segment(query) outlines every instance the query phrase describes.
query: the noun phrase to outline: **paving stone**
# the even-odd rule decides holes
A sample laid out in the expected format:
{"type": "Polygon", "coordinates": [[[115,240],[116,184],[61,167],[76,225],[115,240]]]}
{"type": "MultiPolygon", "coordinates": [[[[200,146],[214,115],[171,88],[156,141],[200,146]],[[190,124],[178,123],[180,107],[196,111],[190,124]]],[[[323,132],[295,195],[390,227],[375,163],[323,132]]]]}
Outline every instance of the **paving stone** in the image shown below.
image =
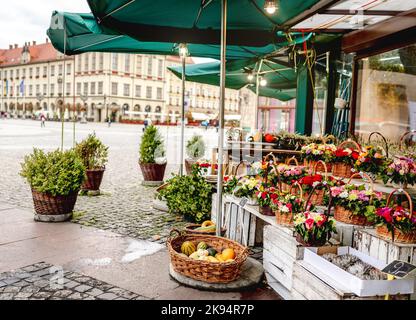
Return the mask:
{"type": "Polygon", "coordinates": [[[16,294],[13,299],[24,299],[22,300],[30,298],[33,294],[34,293],[26,292],[20,292],[16,294]]]}
{"type": "Polygon", "coordinates": [[[54,298],[65,298],[69,296],[74,292],[70,290],[58,290],[60,291],[56,291],[53,295],[54,298]]]}
{"type": "Polygon", "coordinates": [[[3,281],[0,281],[0,288],[1,288],[7,285],[8,284],[3,281]]]}
{"type": "Polygon", "coordinates": [[[118,296],[113,293],[105,293],[96,297],[99,299],[102,300],[114,300],[118,298],[118,296]]]}
{"type": "Polygon", "coordinates": [[[94,288],[90,290],[85,292],[87,294],[93,297],[98,296],[104,293],[102,290],[95,288],[94,288]]]}
{"type": "Polygon", "coordinates": [[[7,286],[3,288],[3,292],[6,293],[16,293],[20,291],[22,289],[19,287],[13,286],[9,285],[11,286],[7,286]]]}
{"type": "Polygon", "coordinates": [[[76,292],[72,294],[67,297],[67,299],[76,300],[83,300],[88,297],[90,297],[87,294],[83,293],[76,292]]]}
{"type": "Polygon", "coordinates": [[[82,293],[87,291],[91,289],[92,287],[85,285],[82,285],[75,287],[74,290],[82,293]]]}
{"type": "Polygon", "coordinates": [[[14,296],[14,294],[12,293],[1,293],[0,296],[0,300],[12,300],[14,296]]]}
{"type": "Polygon", "coordinates": [[[64,283],[64,287],[71,289],[75,287],[80,285],[79,283],[74,281],[69,281],[71,282],[64,283]]]}

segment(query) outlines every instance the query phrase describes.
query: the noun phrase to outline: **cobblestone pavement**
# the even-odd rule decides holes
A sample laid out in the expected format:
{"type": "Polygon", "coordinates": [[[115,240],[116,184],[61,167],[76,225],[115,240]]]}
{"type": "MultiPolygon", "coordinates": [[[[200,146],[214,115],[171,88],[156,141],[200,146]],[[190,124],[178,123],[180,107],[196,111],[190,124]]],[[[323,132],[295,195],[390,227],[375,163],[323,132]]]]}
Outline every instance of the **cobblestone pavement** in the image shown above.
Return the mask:
{"type": "Polygon", "coordinates": [[[17,270],[0,274],[0,300],[100,300],[144,300],[146,298],[129,291],[122,289],[101,281],[78,273],[62,270],[55,266],[42,262],[40,262],[17,270]]]}

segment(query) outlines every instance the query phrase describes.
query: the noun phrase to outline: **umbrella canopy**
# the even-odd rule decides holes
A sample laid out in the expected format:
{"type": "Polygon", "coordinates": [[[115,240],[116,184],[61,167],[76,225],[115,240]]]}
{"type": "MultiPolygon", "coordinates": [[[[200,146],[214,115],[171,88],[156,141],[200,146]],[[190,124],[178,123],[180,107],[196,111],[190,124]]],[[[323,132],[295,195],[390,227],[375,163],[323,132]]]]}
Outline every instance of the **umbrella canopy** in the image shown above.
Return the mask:
{"type": "MultiPolygon", "coordinates": [[[[119,34],[113,31],[105,30],[97,23],[94,17],[91,13],[73,13],[59,12],[55,11],[52,15],[50,26],[47,33],[54,47],[61,52],[66,51],[67,55],[81,54],[87,52],[110,52],[173,55],[178,55],[178,44],[171,41],[167,42],[156,42],[140,41],[128,36],[119,34]]],[[[236,59],[245,59],[253,57],[268,55],[280,49],[290,45],[298,44],[309,38],[309,34],[305,36],[299,33],[293,34],[289,41],[283,32],[278,32],[277,35],[279,42],[275,44],[269,44],[262,47],[239,46],[227,45],[227,59],[231,60],[236,59]]],[[[188,50],[191,56],[219,59],[220,55],[220,46],[207,44],[188,44],[188,50]]]]}
{"type": "MultiPolygon", "coordinates": [[[[255,92],[256,90],[256,81],[255,77],[250,81],[247,75],[258,73],[263,79],[267,80],[267,87],[259,87],[259,94],[262,96],[272,97],[284,101],[292,99],[296,96],[296,81],[296,72],[293,68],[289,68],[280,64],[264,59],[261,65],[261,69],[259,70],[260,59],[249,59],[247,60],[238,60],[227,63],[226,80],[226,87],[232,89],[240,89],[247,86],[255,92]]],[[[220,61],[204,63],[186,66],[185,73],[185,79],[189,81],[219,86],[220,80],[220,61]]],[[[182,78],[182,69],[179,67],[168,67],[177,77],[182,78]]]]}
{"type": "MultiPolygon", "coordinates": [[[[221,0],[91,0],[87,1],[93,13],[101,25],[143,41],[157,41],[166,42],[170,41],[200,44],[220,44],[221,31],[221,0]]],[[[278,0],[279,7],[277,13],[273,15],[267,15],[263,9],[265,0],[228,0],[228,17],[227,29],[228,37],[227,41],[229,45],[264,46],[278,42],[276,31],[279,26],[312,7],[321,0],[278,0]]]]}

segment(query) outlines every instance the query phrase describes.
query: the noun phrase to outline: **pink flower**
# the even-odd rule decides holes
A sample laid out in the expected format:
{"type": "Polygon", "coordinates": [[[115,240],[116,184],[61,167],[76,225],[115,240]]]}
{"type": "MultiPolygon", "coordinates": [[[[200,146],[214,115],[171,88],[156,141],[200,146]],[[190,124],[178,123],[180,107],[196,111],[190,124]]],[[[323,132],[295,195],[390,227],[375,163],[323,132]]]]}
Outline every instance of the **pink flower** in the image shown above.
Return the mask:
{"type": "Polygon", "coordinates": [[[309,230],[313,228],[314,223],[314,219],[312,218],[307,218],[305,222],[306,229],[309,230]]]}

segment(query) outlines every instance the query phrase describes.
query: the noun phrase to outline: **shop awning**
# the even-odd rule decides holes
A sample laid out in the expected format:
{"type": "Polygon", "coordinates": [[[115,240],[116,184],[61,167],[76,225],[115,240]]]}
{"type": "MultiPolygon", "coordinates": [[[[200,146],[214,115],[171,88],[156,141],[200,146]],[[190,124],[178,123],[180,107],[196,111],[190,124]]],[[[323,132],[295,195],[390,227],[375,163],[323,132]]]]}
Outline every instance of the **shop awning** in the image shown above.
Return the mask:
{"type": "Polygon", "coordinates": [[[191,115],[192,113],[192,118],[197,121],[203,121],[208,120],[211,118],[206,114],[202,113],[192,112],[191,115]]]}
{"type": "Polygon", "coordinates": [[[241,115],[225,115],[224,118],[227,121],[240,121],[241,119],[241,115]]]}
{"type": "MultiPolygon", "coordinates": [[[[144,41],[139,41],[128,36],[117,33],[108,29],[104,30],[96,21],[94,17],[91,13],[75,13],[59,12],[55,11],[52,15],[50,26],[47,33],[52,43],[57,50],[63,53],[65,51],[67,55],[73,55],[88,52],[109,52],[132,53],[154,54],[167,55],[178,55],[178,44],[171,41],[164,42],[144,41]]],[[[287,46],[299,44],[311,37],[311,34],[292,33],[290,40],[284,32],[277,32],[278,44],[268,44],[262,47],[240,46],[235,46],[231,45],[227,46],[227,59],[231,60],[238,59],[244,59],[267,55],[287,46]]],[[[220,45],[195,44],[189,43],[188,50],[191,56],[219,59],[220,55],[220,45]]]]}
{"type": "MultiPolygon", "coordinates": [[[[204,44],[219,44],[221,32],[221,0],[158,0],[87,0],[90,8],[102,27],[122,33],[142,41],[153,41],[204,44]]],[[[272,44],[278,44],[279,40],[276,31],[282,25],[323,1],[317,0],[279,0],[278,13],[272,16],[266,14],[264,10],[264,0],[228,0],[228,44],[260,47],[272,44]]]]}

